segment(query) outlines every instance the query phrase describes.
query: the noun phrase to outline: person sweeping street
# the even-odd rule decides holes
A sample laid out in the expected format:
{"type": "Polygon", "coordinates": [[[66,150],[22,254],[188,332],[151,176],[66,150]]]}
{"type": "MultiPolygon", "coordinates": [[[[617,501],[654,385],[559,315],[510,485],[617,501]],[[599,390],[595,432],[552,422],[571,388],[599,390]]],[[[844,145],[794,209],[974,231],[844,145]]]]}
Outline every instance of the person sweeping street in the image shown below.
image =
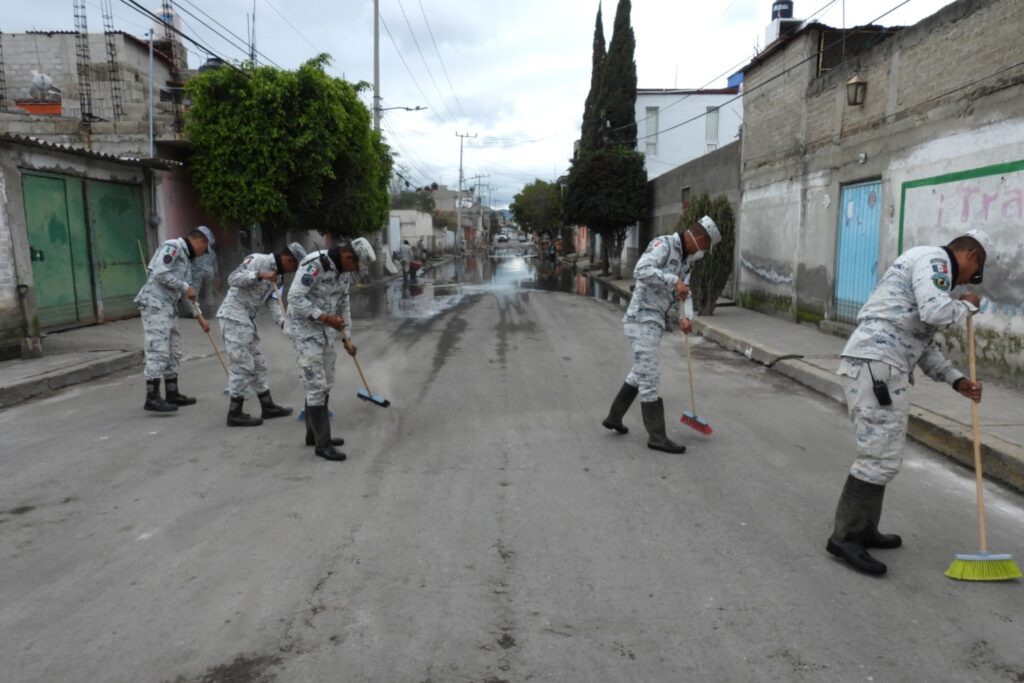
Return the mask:
{"type": "Polygon", "coordinates": [[[965,377],[942,353],[934,338],[935,333],[953,328],[978,311],[979,296],[969,293],[953,299],[950,292],[959,285],[981,283],[987,254],[992,253],[990,238],[981,230],[973,230],[942,247],[921,246],[907,250],[887,270],[858,314],[858,325],[845,345],[838,371],[855,431],[857,456],[849,472],[836,509],[833,532],[825,549],[859,571],[880,576],[888,567],[868,553],[870,548],[888,549],[901,547],[902,537],[878,531],[885,489],[900,470],[910,408],[909,390],[913,382],[913,369],[918,366],[934,381],[948,383],[955,391],[976,402],[982,399],[982,385],[965,377]]]}
{"type": "MultiPolygon", "coordinates": [[[[175,412],[179,407],[195,404],[197,399],[180,394],[177,373],[183,353],[183,346],[180,331],[177,326],[177,305],[182,296],[194,304],[197,294],[191,283],[191,263],[197,257],[205,253],[213,236],[207,228],[192,230],[186,237],[166,241],[156,252],[147,266],[148,278],[134,300],[140,311],[144,331],[146,395],[144,410],[158,412],[175,412]],[[165,398],[160,395],[161,378],[165,385],[165,398]]],[[[209,324],[200,318],[204,332],[209,332],[209,324]]]]}
{"type": "Polygon", "coordinates": [[[349,291],[352,274],[359,271],[361,258],[371,263],[376,259],[372,248],[363,237],[340,244],[308,254],[299,265],[296,278],[288,292],[288,306],[284,330],[292,339],[302,376],[305,395],[306,444],[315,446],[315,455],[331,461],[343,461],[347,456],[334,447],[344,444],[344,439],[332,437],[328,405],[330,392],[334,383],[336,354],[335,343],[338,331],[342,331],[344,349],[353,357],[358,350],[349,337],[351,332],[349,291]]]}
{"type": "Polygon", "coordinates": [[[671,234],[657,237],[650,243],[634,268],[635,288],[623,322],[625,335],[630,341],[633,351],[633,365],[601,425],[623,434],[629,431],[621,420],[639,393],[644,424],[649,436],[647,448],[672,453],[685,453],[686,447],[669,439],[666,432],[663,400],[659,397],[660,379],[660,342],[666,326],[666,318],[672,310],[677,310],[679,301],[684,301],[684,312],[679,317],[681,331],[686,335],[692,331],[693,306],[686,280],[694,264],[721,241],[721,235],[714,221],[705,215],[696,223],[671,234]]]}
{"type": "Polygon", "coordinates": [[[248,256],[228,277],[229,290],[217,313],[220,320],[229,363],[229,385],[230,403],[227,419],[227,426],[259,426],[263,420],[290,415],[293,408],[276,405],[272,399],[266,377],[267,365],[262,353],[256,319],[260,308],[265,306],[282,330],[285,322],[278,296],[278,285],[285,274],[294,272],[307,254],[299,243],[292,243],[279,252],[270,254],[255,253],[248,256]],[[242,412],[245,396],[250,389],[254,391],[261,405],[261,417],[254,417],[242,412]]]}

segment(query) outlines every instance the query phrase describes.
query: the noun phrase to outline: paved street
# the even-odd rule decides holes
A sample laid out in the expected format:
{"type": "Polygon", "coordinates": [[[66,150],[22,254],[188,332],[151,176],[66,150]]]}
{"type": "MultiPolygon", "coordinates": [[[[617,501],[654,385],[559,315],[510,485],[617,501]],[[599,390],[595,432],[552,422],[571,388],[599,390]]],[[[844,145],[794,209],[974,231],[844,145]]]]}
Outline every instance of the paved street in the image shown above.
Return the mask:
{"type": "MultiPolygon", "coordinates": [[[[333,421],[350,459],[340,464],[321,461],[302,442],[303,424],[287,417],[254,429],[225,428],[224,378],[215,357],[189,361],[181,373],[182,391],[199,396],[200,404],[166,418],[142,412],[142,374],[110,378],[1,411],[0,510],[0,679],[14,681],[368,681],[510,683],[521,681],[1024,681],[1024,595],[1021,584],[957,584],[942,575],[955,553],[977,550],[972,475],[912,443],[903,472],[889,489],[882,527],[903,534],[903,549],[877,552],[891,572],[883,580],[856,574],[823,551],[837,498],[851,460],[852,431],[840,406],[707,341],[696,340],[699,412],[716,428],[713,438],[702,437],[676,422],[689,400],[679,334],[664,339],[663,389],[673,430],[691,449],[682,457],[648,451],[637,405],[625,418],[632,432],[618,437],[598,424],[631,364],[618,305],[586,296],[537,289],[589,290],[568,271],[536,274],[534,261],[510,257],[450,266],[411,291],[398,283],[361,289],[354,303],[354,335],[371,389],[393,401],[388,410],[357,400],[358,376],[345,355],[339,357],[333,421]]],[[[989,544],[1024,561],[1024,497],[989,486],[989,544]]],[[[302,395],[290,342],[269,323],[263,329],[277,402],[301,408],[302,395]]]]}

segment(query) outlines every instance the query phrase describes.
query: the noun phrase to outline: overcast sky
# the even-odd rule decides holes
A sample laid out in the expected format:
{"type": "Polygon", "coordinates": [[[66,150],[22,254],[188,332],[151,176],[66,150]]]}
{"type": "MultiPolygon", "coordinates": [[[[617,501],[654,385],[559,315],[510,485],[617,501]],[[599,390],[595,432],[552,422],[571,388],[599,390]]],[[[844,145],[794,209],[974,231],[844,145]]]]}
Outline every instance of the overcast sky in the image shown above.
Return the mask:
{"type": "MultiPolygon", "coordinates": [[[[578,131],[589,83],[596,0],[515,0],[511,2],[436,0],[379,0],[384,25],[381,29],[381,92],[385,106],[428,106],[424,112],[389,111],[384,113],[384,132],[406,172],[416,186],[434,182],[457,186],[460,147],[456,132],[478,135],[465,141],[464,176],[487,175],[493,206],[506,206],[521,187],[535,178],[550,180],[565,172],[578,131]]],[[[256,47],[265,59],[290,69],[320,51],[333,55],[332,72],[354,81],[373,81],[373,1],[363,0],[177,0],[184,31],[221,57],[237,60],[244,56],[243,49],[217,35],[201,22],[228,36],[213,20],[244,39],[254,3],[256,47]]],[[[763,42],[773,0],[634,0],[632,10],[639,87],[724,87],[726,76],[744,65],[763,42]]],[[[904,3],[878,22],[883,25],[909,25],[937,11],[952,0],[795,0],[795,18],[813,18],[835,27],[868,23],[904,3]]],[[[72,0],[1,0],[0,30],[8,33],[34,29],[74,29],[72,0]]],[[[121,0],[112,0],[115,28],[142,36],[152,23],[121,0]]],[[[90,31],[102,30],[101,0],[86,0],[90,31]]],[[[605,38],[610,42],[615,9],[614,0],[604,4],[605,38]]],[[[203,62],[206,55],[189,45],[191,66],[203,62]]],[[[139,0],[141,4],[156,11],[161,3],[139,0]]]]}

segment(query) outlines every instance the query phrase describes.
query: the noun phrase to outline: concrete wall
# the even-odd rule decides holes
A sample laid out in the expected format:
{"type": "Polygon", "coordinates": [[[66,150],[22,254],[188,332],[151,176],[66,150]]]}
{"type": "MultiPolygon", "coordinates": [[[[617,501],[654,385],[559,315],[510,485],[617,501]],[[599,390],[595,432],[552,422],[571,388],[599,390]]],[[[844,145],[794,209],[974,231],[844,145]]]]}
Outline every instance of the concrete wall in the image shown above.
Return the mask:
{"type": "Polygon", "coordinates": [[[704,115],[708,107],[720,107],[717,136],[712,140],[719,148],[736,141],[743,121],[742,100],[736,98],[736,92],[719,93],[704,91],[638,89],[635,111],[638,139],[637,150],[645,154],[648,179],[653,179],[679,166],[708,152],[707,120],[704,115]],[[647,107],[659,107],[658,122],[647,118],[647,107]],[[646,137],[659,131],[656,137],[646,137]],[[653,143],[654,149],[648,148],[653,143]]]}
{"type": "MultiPolygon", "coordinates": [[[[122,118],[114,120],[110,75],[107,60],[105,35],[99,33],[89,34],[92,112],[98,118],[85,128],[80,121],[80,107],[74,32],[2,34],[8,111],[0,114],[0,131],[14,134],[29,135],[49,142],[79,144],[95,151],[118,155],[149,156],[149,131],[148,100],[149,94],[148,45],[127,34],[114,34],[118,63],[122,118]],[[63,92],[63,116],[31,116],[14,106],[14,98],[28,98],[33,69],[49,75],[63,92]]],[[[174,131],[173,107],[170,102],[160,102],[160,88],[170,79],[170,66],[165,57],[156,52],[154,60],[154,119],[156,140],[180,141],[182,136],[174,131]]]]}
{"type": "MultiPolygon", "coordinates": [[[[818,31],[811,28],[745,70],[740,249],[740,290],[744,305],[808,322],[834,319],[835,263],[842,187],[858,181],[881,181],[879,275],[903,249],[922,244],[942,244],[973,226],[989,230],[999,246],[985,289],[985,312],[978,320],[980,336],[985,340],[983,367],[1011,382],[1024,385],[1024,324],[1021,231],[1024,149],[1024,67],[1006,68],[1024,60],[1024,44],[1019,39],[1019,27],[1024,24],[1024,4],[1016,0],[959,0],[914,26],[892,33],[859,57],[859,73],[868,83],[867,99],[861,107],[846,103],[845,81],[854,73],[852,64],[818,76],[814,58],[779,78],[778,74],[817,52],[818,31]]],[[[962,330],[941,341],[955,360],[963,360],[962,330]]]]}
{"type": "MultiPolygon", "coordinates": [[[[30,170],[145,186],[147,182],[147,171],[137,165],[91,158],[40,148],[30,144],[0,142],[0,355],[9,355],[15,346],[19,347],[23,328],[22,317],[19,308],[16,288],[20,283],[29,287],[27,301],[29,320],[35,317],[35,287],[44,285],[35,282],[32,271],[22,189],[22,171],[30,170]]],[[[144,211],[149,212],[149,192],[144,192],[144,211]]]]}

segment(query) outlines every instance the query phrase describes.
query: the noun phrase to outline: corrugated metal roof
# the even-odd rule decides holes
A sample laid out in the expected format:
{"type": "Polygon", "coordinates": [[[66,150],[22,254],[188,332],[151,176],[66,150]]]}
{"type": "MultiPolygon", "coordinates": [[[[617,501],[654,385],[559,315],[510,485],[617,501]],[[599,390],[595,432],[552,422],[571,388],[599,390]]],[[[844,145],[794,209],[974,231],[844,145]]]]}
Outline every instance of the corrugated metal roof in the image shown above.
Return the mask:
{"type": "Polygon", "coordinates": [[[19,144],[67,153],[90,158],[164,170],[172,170],[183,166],[182,162],[155,158],[146,158],[127,156],[119,156],[90,150],[83,147],[65,143],[56,143],[43,140],[34,137],[7,133],[0,133],[0,142],[4,141],[19,144]]]}

